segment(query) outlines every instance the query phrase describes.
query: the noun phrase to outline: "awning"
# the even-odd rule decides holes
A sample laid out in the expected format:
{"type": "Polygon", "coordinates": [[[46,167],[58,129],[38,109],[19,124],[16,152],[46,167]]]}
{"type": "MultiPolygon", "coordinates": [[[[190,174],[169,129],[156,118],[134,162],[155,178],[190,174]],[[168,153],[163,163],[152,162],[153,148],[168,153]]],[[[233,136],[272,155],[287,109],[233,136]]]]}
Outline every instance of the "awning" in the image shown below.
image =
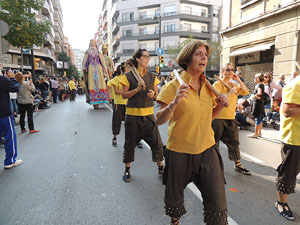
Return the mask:
{"type": "Polygon", "coordinates": [[[234,56],[241,55],[253,52],[264,51],[270,49],[274,44],[274,42],[270,43],[261,45],[259,45],[252,47],[238,50],[231,52],[229,56],[234,56]]]}

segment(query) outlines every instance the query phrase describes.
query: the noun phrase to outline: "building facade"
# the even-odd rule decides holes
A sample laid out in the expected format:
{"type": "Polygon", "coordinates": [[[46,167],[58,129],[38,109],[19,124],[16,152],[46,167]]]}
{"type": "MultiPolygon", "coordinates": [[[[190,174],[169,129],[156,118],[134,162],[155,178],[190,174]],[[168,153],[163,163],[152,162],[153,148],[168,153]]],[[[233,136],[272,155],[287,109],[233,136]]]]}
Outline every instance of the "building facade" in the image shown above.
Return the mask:
{"type": "Polygon", "coordinates": [[[223,4],[222,39],[223,43],[222,60],[223,65],[228,62],[233,62],[236,66],[240,66],[247,84],[250,89],[254,89],[254,84],[253,79],[256,73],[265,72],[273,72],[275,81],[279,75],[283,74],[289,77],[292,72],[296,69],[295,62],[299,60],[300,54],[299,50],[300,4],[300,0],[224,0],[223,4]]]}
{"type": "MultiPolygon", "coordinates": [[[[51,0],[45,0],[44,4],[42,8],[39,12],[35,12],[37,20],[45,20],[49,21],[51,25],[51,29],[49,33],[46,38],[46,42],[41,46],[34,46],[34,57],[39,58],[39,65],[36,71],[36,75],[52,75],[54,72],[54,66],[56,61],[55,52],[55,46],[54,42],[55,38],[54,23],[55,25],[54,18],[54,9],[51,0]]],[[[21,70],[21,49],[11,46],[8,52],[3,55],[2,59],[4,68],[11,68],[17,70],[21,70]]],[[[31,70],[31,56],[30,49],[23,49],[23,55],[24,53],[23,62],[23,68],[26,72],[26,70],[31,70]]]]}
{"type": "Polygon", "coordinates": [[[157,0],[142,0],[138,1],[132,0],[111,0],[113,1],[104,0],[103,4],[102,27],[102,41],[108,45],[110,55],[113,56],[115,63],[125,62],[133,53],[137,48],[144,48],[148,50],[150,55],[149,70],[154,71],[159,62],[159,58],[156,54],[156,49],[160,47],[165,50],[164,61],[165,67],[162,68],[162,73],[168,75],[175,64],[173,56],[167,54],[168,46],[173,47],[178,45],[178,43],[182,42],[190,37],[201,40],[208,43],[219,41],[219,17],[221,4],[220,1],[184,0],[167,0],[163,1],[157,0]],[[159,46],[159,20],[161,20],[161,46],[159,46]]]}
{"type": "Polygon", "coordinates": [[[75,65],[79,73],[82,74],[82,63],[84,55],[84,51],[79,49],[75,49],[73,50],[74,52],[74,56],[75,62],[74,66],[75,65]]]}
{"type": "Polygon", "coordinates": [[[64,37],[64,51],[67,55],[68,56],[69,56],[73,65],[75,64],[75,57],[74,52],[72,46],[69,42],[68,37],[64,37]]]}
{"type": "Polygon", "coordinates": [[[52,2],[54,10],[54,27],[55,37],[54,41],[55,47],[55,54],[56,58],[58,57],[59,53],[61,53],[63,50],[64,39],[63,26],[63,16],[62,9],[61,5],[60,0],[52,0],[52,2]]]}

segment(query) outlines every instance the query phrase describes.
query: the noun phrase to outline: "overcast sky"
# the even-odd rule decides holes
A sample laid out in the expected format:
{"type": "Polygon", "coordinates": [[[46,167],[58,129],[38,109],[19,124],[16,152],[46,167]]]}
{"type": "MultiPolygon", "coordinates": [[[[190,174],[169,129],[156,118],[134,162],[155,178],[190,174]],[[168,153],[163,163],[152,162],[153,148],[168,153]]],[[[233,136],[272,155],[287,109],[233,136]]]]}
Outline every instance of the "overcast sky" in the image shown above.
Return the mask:
{"type": "Polygon", "coordinates": [[[69,43],[72,45],[73,49],[78,48],[85,51],[88,47],[90,39],[94,38],[94,34],[97,32],[98,22],[98,17],[102,10],[102,0],[60,0],[61,2],[63,13],[63,31],[65,36],[69,38],[69,43]]]}

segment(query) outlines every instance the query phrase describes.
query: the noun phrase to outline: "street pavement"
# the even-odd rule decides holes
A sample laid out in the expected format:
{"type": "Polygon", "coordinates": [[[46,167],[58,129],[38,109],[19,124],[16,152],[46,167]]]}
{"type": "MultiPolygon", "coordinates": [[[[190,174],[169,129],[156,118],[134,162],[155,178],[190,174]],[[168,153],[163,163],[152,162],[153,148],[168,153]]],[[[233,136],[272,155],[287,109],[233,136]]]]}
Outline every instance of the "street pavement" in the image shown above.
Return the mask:
{"type": "MultiPolygon", "coordinates": [[[[16,126],[18,145],[19,159],[23,159],[23,165],[7,170],[0,166],[0,225],[131,225],[160,225],[169,223],[169,217],[164,216],[163,202],[164,190],[161,179],[157,173],[157,165],[151,161],[151,154],[146,144],[143,149],[136,149],[135,161],[131,167],[132,180],[129,184],[122,181],[124,166],[122,162],[123,155],[124,131],[124,126],[118,138],[118,147],[112,147],[111,120],[112,113],[109,105],[104,106],[100,109],[95,110],[85,102],[84,95],[76,98],[75,102],[61,102],[54,104],[48,109],[35,114],[34,118],[35,128],[40,129],[41,133],[31,134],[27,133],[21,134],[20,127],[16,126]]],[[[300,224],[300,211],[299,178],[297,182],[296,193],[290,196],[289,204],[295,215],[295,222],[290,222],[279,215],[274,206],[276,195],[274,187],[277,166],[281,162],[280,155],[280,147],[271,131],[263,131],[264,137],[260,139],[251,139],[246,136],[251,131],[240,131],[240,137],[242,157],[242,164],[252,172],[252,176],[245,176],[233,170],[234,163],[228,160],[226,147],[221,143],[220,151],[223,158],[226,181],[226,192],[230,225],[277,225],[300,224]]],[[[203,224],[203,208],[200,194],[191,183],[185,190],[185,204],[188,212],[181,220],[181,225],[203,224]]],[[[167,139],[167,124],[159,127],[164,144],[167,139]]],[[[0,158],[4,160],[4,147],[0,146],[0,158]]]]}

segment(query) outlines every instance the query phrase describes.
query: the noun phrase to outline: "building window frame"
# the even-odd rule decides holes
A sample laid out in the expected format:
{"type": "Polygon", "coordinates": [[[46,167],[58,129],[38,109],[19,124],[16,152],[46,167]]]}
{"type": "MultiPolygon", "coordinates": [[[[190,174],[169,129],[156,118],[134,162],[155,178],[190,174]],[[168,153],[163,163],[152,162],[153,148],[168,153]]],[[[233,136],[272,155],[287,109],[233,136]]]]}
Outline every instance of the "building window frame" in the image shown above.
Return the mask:
{"type": "Polygon", "coordinates": [[[139,13],[139,18],[142,19],[147,19],[147,12],[145,11],[143,11],[139,13]]]}
{"type": "Polygon", "coordinates": [[[246,7],[262,0],[240,0],[241,8],[240,6],[241,9],[246,8],[246,7]]]}
{"type": "Polygon", "coordinates": [[[168,5],[170,6],[165,6],[164,9],[164,16],[171,16],[176,15],[176,6],[174,5],[168,5]]]}
{"type": "Polygon", "coordinates": [[[126,29],[122,30],[122,37],[132,37],[133,35],[133,30],[131,27],[130,29],[126,29]]]}
{"type": "Polygon", "coordinates": [[[164,32],[167,33],[171,32],[175,32],[175,24],[165,24],[164,27],[164,32]]]}
{"type": "Polygon", "coordinates": [[[134,12],[125,12],[127,13],[123,13],[122,16],[122,22],[129,22],[134,21],[134,12]]]}

